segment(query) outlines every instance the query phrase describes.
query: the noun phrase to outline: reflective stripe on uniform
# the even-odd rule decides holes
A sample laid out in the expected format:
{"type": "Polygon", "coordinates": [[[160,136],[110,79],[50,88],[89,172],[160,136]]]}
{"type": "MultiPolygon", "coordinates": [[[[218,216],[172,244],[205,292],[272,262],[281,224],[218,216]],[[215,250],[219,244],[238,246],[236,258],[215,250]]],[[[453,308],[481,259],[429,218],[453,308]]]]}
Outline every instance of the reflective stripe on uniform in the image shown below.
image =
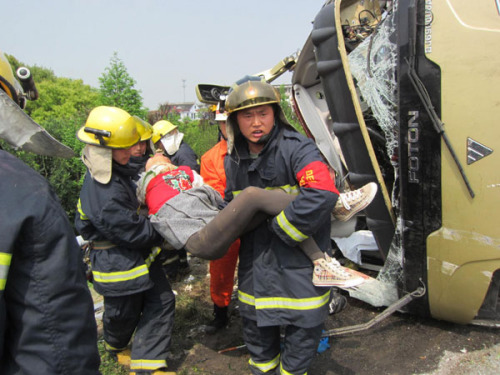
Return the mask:
{"type": "Polygon", "coordinates": [[[311,310],[319,308],[328,303],[330,298],[330,290],[323,295],[315,297],[305,298],[295,298],[275,297],[257,298],[241,291],[238,291],[238,300],[243,303],[253,306],[258,310],[267,309],[278,309],[301,310],[311,310]]]}
{"type": "Polygon", "coordinates": [[[131,360],[130,365],[130,369],[133,370],[155,370],[161,368],[166,368],[167,364],[166,360],[153,360],[143,359],[140,359],[136,360],[131,360]]]}
{"type": "Polygon", "coordinates": [[[77,211],[78,211],[80,215],[80,219],[83,220],[89,220],[87,216],[83,211],[81,207],[81,199],[79,199],[77,205],[77,211]]]}
{"type": "Polygon", "coordinates": [[[274,369],[278,366],[280,358],[280,354],[278,354],[275,358],[268,362],[262,363],[258,363],[254,362],[251,358],[249,361],[249,365],[254,367],[258,369],[262,372],[265,373],[274,369]]]}
{"type": "Polygon", "coordinates": [[[112,346],[106,342],[104,340],[104,346],[107,351],[116,352],[124,351],[124,350],[128,348],[126,346],[121,348],[117,348],[112,346]]]}
{"type": "Polygon", "coordinates": [[[161,248],[157,246],[151,249],[151,253],[149,255],[145,260],[145,262],[148,267],[149,268],[156,258],[161,251],[161,248]]]}
{"type": "Polygon", "coordinates": [[[308,238],[308,236],[304,234],[289,222],[285,215],[284,211],[282,211],[277,217],[277,222],[281,229],[291,238],[295,241],[297,242],[301,242],[308,238]]]}
{"type": "Polygon", "coordinates": [[[6,284],[8,273],[10,266],[12,257],[12,253],[0,253],[0,290],[4,290],[6,284]]]}
{"type": "MultiPolygon", "coordinates": [[[[281,190],[288,194],[293,195],[298,195],[300,191],[299,186],[295,185],[282,185],[284,186],[270,187],[266,187],[262,189],[269,190],[281,190]]],[[[243,191],[241,190],[237,190],[232,192],[233,196],[235,197],[243,191]]]]}
{"type": "MultiPolygon", "coordinates": [[[[282,363],[280,363],[280,375],[295,375],[287,371],[283,368],[282,363]]],[[[306,372],[302,375],[307,375],[307,372],[306,372]]]]}
{"type": "Polygon", "coordinates": [[[149,272],[148,268],[146,264],[140,266],[127,271],[109,272],[101,272],[93,270],[92,272],[95,281],[103,283],[110,283],[126,281],[130,280],[135,279],[148,274],[149,272]]]}

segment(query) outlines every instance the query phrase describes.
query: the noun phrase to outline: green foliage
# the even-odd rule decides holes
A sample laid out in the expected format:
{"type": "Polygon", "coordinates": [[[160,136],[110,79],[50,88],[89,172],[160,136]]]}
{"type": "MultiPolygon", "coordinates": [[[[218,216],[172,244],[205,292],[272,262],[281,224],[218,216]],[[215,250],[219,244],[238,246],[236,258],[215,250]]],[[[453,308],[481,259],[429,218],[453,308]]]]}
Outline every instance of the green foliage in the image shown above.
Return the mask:
{"type": "Polygon", "coordinates": [[[89,86],[84,84],[82,80],[74,80],[66,78],[56,78],[40,82],[37,86],[40,96],[37,101],[29,102],[27,106],[26,111],[34,120],[40,123],[53,119],[66,120],[70,121],[75,118],[86,116],[91,109],[99,105],[99,94],[97,90],[89,86]]]}
{"type": "Polygon", "coordinates": [[[280,92],[281,100],[280,104],[285,116],[291,125],[298,131],[303,134],[305,134],[305,133],[296,116],[290,103],[288,95],[286,93],[284,85],[281,85],[279,89],[280,92]]]}
{"type": "Polygon", "coordinates": [[[147,109],[143,108],[143,100],[139,90],[134,88],[136,82],[129,74],[123,62],[118,57],[115,51],[109,65],[99,79],[100,83],[100,87],[101,101],[103,105],[114,106],[123,109],[133,115],[136,115],[144,119],[147,117],[147,109]]]}
{"type": "Polygon", "coordinates": [[[172,123],[177,125],[181,122],[180,118],[180,114],[179,113],[175,111],[170,111],[166,117],[166,120],[172,123]]]}
{"type": "Polygon", "coordinates": [[[197,121],[181,122],[179,121],[171,122],[178,126],[180,132],[184,133],[184,140],[193,150],[199,158],[218,142],[218,127],[205,121],[195,120],[197,121]]]}
{"type": "Polygon", "coordinates": [[[17,60],[14,56],[6,54],[6,56],[11,65],[13,72],[15,72],[20,66],[28,67],[31,73],[34,78],[36,84],[42,81],[49,80],[55,80],[56,77],[53,71],[49,69],[37,66],[38,65],[31,66],[27,66],[21,62],[17,60]]]}

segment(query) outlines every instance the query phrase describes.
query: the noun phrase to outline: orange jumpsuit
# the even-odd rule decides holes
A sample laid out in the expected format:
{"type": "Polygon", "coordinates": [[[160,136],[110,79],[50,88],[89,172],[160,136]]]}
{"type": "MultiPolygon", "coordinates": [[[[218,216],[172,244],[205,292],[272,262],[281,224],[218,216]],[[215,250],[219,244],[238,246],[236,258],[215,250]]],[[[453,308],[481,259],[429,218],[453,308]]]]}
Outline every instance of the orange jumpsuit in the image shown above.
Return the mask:
{"type": "MultiPolygon", "coordinates": [[[[228,251],[224,257],[209,262],[210,279],[210,290],[212,301],[219,307],[227,307],[230,303],[234,282],[234,275],[238,257],[240,241],[239,239],[230,246],[228,251]]],[[[206,183],[216,190],[224,197],[224,192],[226,185],[226,178],[223,161],[227,153],[227,141],[221,140],[201,157],[201,168],[200,173],[206,183]]]]}

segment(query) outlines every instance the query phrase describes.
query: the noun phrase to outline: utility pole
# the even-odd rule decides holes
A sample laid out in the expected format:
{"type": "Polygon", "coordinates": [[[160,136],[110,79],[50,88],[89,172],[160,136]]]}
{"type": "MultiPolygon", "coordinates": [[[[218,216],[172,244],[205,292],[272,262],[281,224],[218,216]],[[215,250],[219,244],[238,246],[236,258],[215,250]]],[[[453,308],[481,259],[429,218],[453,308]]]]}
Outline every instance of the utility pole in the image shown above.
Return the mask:
{"type": "Polygon", "coordinates": [[[183,85],[183,103],[186,103],[185,94],[186,83],[186,79],[182,79],[183,85]]]}

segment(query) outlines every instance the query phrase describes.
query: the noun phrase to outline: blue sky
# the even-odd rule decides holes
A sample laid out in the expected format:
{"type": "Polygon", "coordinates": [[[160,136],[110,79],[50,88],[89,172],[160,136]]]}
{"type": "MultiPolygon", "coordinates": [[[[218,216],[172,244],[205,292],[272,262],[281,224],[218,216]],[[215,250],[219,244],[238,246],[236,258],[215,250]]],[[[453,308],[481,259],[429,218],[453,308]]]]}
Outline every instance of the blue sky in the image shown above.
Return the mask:
{"type": "MultiPolygon", "coordinates": [[[[109,64],[112,54],[116,51],[141,92],[145,105],[151,109],[157,108],[158,103],[192,101],[196,100],[195,87],[196,83],[211,83],[228,85],[245,75],[260,72],[273,66],[283,58],[301,49],[312,28],[312,22],[325,0],[254,0],[250,1],[228,0],[182,0],[2,0],[0,4],[0,11],[2,15],[0,49],[29,65],[36,65],[52,69],[57,76],[80,79],[94,87],[99,87],[98,79],[109,64]]],[[[288,83],[292,77],[288,72],[275,83],[288,83]]]]}

